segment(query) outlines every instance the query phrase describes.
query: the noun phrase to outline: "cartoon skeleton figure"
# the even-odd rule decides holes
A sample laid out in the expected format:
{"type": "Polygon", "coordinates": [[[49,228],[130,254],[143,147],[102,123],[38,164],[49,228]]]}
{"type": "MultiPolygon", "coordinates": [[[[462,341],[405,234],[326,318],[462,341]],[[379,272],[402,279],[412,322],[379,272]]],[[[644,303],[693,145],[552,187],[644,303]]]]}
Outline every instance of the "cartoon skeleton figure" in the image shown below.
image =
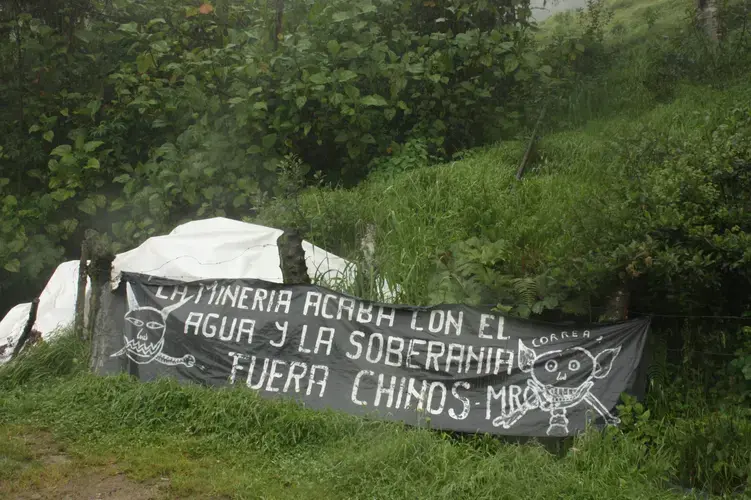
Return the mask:
{"type": "Polygon", "coordinates": [[[138,364],[147,364],[153,361],[169,366],[184,365],[191,368],[195,363],[195,358],[191,355],[178,358],[167,355],[162,352],[166,330],[166,320],[169,314],[193,298],[192,296],[160,310],[153,307],[146,306],[142,307],[138,304],[130,284],[126,282],[126,291],[129,308],[125,315],[127,332],[124,336],[125,347],[109,357],[116,357],[125,353],[129,359],[138,364]]]}
{"type": "Polygon", "coordinates": [[[509,429],[530,410],[537,409],[550,413],[549,426],[546,433],[551,436],[567,435],[569,422],[566,412],[583,401],[590,405],[609,424],[614,425],[619,423],[620,419],[612,415],[596,396],[590,392],[595,380],[605,378],[609,373],[615,359],[620,352],[621,346],[604,350],[594,357],[587,349],[580,347],[549,351],[538,355],[533,349],[527,347],[519,339],[518,366],[523,372],[531,374],[525,390],[526,399],[521,406],[508,414],[493,419],[493,425],[509,429]]]}

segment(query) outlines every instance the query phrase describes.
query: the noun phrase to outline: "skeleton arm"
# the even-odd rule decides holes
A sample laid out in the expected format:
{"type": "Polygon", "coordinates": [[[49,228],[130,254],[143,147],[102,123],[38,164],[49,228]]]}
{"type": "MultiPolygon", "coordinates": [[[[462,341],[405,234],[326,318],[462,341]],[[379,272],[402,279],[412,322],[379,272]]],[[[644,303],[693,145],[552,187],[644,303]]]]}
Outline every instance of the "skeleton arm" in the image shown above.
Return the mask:
{"type": "Polygon", "coordinates": [[[186,355],[181,358],[172,357],[163,353],[159,353],[156,357],[155,360],[160,363],[170,366],[183,365],[190,368],[195,364],[195,360],[194,356],[190,355],[186,355]]]}
{"type": "Polygon", "coordinates": [[[493,425],[496,427],[501,426],[505,429],[508,429],[514,425],[529,411],[537,408],[538,406],[527,401],[525,401],[520,407],[507,415],[503,415],[496,417],[493,421],[493,425]]]}
{"type": "Polygon", "coordinates": [[[529,411],[540,407],[540,396],[539,389],[530,378],[527,383],[533,394],[531,398],[527,400],[518,408],[506,415],[506,414],[496,417],[492,422],[495,427],[501,426],[505,429],[508,429],[514,425],[529,411]]]}

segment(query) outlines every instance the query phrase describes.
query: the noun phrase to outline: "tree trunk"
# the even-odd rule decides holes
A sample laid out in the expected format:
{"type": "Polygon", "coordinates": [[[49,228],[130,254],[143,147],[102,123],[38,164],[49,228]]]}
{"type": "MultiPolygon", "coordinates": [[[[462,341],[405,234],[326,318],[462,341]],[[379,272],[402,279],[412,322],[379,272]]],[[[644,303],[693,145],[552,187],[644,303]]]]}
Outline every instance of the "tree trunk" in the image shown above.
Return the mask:
{"type": "Polygon", "coordinates": [[[547,98],[544,103],[535,125],[530,139],[524,155],[520,162],[516,175],[516,180],[521,180],[522,178],[538,135],[538,131],[546,113],[548,102],[547,98]]]}
{"type": "Polygon", "coordinates": [[[23,348],[29,338],[36,320],[39,302],[39,298],[35,298],[32,302],[28,318],[23,331],[18,340],[12,354],[11,359],[15,358],[23,348]]]}
{"type": "Polygon", "coordinates": [[[621,285],[609,299],[606,312],[600,317],[600,321],[613,322],[624,321],[628,319],[628,311],[630,300],[630,290],[629,281],[625,280],[621,285]]]}
{"type": "Polygon", "coordinates": [[[284,0],[276,0],[276,15],[275,24],[274,37],[273,44],[275,50],[281,37],[283,26],[284,4],[284,0]]]}
{"type": "Polygon", "coordinates": [[[84,338],[90,339],[94,338],[96,320],[99,310],[101,289],[109,284],[112,266],[115,257],[106,241],[93,231],[87,231],[88,251],[90,255],[90,262],[87,268],[87,273],[91,280],[92,293],[91,293],[88,319],[86,323],[84,338]]]}
{"type": "Polygon", "coordinates": [[[84,328],[86,297],[86,291],[88,270],[89,250],[88,240],[84,239],[81,248],[81,254],[79,264],[78,278],[77,295],[75,309],[74,330],[74,334],[83,339],[84,337],[84,328]]]}
{"type": "Polygon", "coordinates": [[[285,284],[310,284],[311,282],[308,272],[305,257],[305,253],[302,244],[302,238],[297,230],[285,230],[283,234],[277,240],[280,260],[280,265],[283,276],[283,280],[285,284]]]}
{"type": "Polygon", "coordinates": [[[700,23],[703,28],[708,39],[714,44],[718,43],[719,37],[718,6],[718,0],[697,0],[697,15],[700,23]]]}

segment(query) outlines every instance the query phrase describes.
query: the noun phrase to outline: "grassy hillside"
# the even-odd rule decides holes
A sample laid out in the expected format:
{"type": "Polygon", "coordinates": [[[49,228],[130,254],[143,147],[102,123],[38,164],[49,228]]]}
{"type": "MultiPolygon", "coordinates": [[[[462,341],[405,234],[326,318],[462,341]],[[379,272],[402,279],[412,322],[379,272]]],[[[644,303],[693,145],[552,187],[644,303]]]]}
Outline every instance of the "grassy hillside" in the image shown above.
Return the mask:
{"type": "MultiPolygon", "coordinates": [[[[575,130],[554,132],[544,136],[538,146],[538,160],[520,183],[514,177],[525,146],[522,142],[508,142],[468,153],[466,158],[447,164],[420,167],[419,159],[414,161],[415,168],[399,173],[378,175],[352,190],[323,188],[306,190],[299,199],[303,222],[313,243],[356,258],[365,225],[373,223],[377,228],[376,256],[380,272],[404,288],[404,303],[442,302],[447,297],[429,296],[438,256],[454,243],[477,237],[504,241],[507,254],[503,255],[506,273],[519,275],[567,259],[573,262],[606,245],[614,247],[637,237],[627,223],[635,215],[627,203],[635,175],[651,169],[650,158],[639,160],[632,155],[635,142],[651,140],[679,143],[701,142],[741,102],[750,102],[751,89],[745,81],[738,81],[720,89],[694,84],[679,85],[675,99],[636,116],[596,119],[575,130]]],[[[299,212],[273,209],[263,214],[260,221],[273,225],[299,224],[299,212]]]]}

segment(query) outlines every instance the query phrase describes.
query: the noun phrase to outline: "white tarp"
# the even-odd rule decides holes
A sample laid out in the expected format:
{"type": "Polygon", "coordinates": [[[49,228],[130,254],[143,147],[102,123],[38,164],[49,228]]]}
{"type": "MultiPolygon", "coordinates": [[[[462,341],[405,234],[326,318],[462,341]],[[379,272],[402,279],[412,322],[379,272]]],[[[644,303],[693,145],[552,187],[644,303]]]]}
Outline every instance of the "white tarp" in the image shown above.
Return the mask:
{"type": "MultiPolygon", "coordinates": [[[[169,234],[150,238],[138,247],[117,255],[113,263],[112,279],[113,289],[118,286],[122,272],[141,273],[184,281],[203,279],[250,278],[279,283],[283,281],[276,240],[283,234],[281,230],[224,218],[213,218],[186,223],[176,228],[169,234]]],[[[50,279],[40,296],[40,303],[34,328],[42,334],[42,338],[48,339],[61,329],[73,324],[78,278],[79,261],[69,261],[60,265],[50,279]]],[[[354,276],[354,269],[348,261],[304,241],[303,245],[309,275],[317,282],[331,283],[337,280],[350,281],[354,276]]],[[[0,322],[0,346],[13,345],[20,335],[27,320],[30,307],[29,303],[16,305],[0,322]]],[[[0,355],[0,364],[8,360],[12,346],[0,355]]],[[[384,290],[385,301],[393,296],[384,290]]]]}
{"type": "MultiPolygon", "coordinates": [[[[77,291],[79,261],[67,261],[58,266],[40,295],[36,321],[33,328],[41,333],[46,340],[57,331],[73,322],[75,313],[75,306],[77,291]]],[[[0,363],[7,362],[12,352],[12,347],[22,332],[27,322],[31,307],[31,303],[22,303],[12,308],[0,322],[0,352],[3,346],[7,346],[4,352],[0,353],[0,363]]],[[[87,297],[90,292],[90,283],[87,282],[87,297]]]]}

